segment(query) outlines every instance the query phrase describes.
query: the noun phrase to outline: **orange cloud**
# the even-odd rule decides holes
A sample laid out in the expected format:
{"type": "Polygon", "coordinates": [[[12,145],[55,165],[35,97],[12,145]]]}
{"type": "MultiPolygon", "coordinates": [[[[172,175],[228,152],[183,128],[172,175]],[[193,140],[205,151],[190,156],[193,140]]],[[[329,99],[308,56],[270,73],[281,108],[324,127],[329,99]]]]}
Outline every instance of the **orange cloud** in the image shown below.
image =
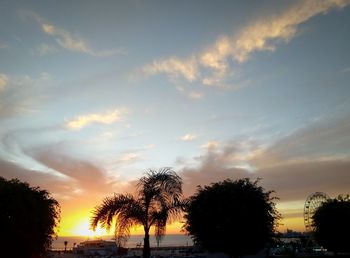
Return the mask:
{"type": "Polygon", "coordinates": [[[186,134],[178,138],[178,140],[185,141],[192,141],[198,138],[198,135],[189,133],[187,134],[186,134]]]}
{"type": "Polygon", "coordinates": [[[234,60],[239,64],[247,61],[252,53],[259,51],[274,51],[277,44],[281,41],[287,42],[297,35],[298,26],[315,16],[326,13],[332,9],[336,8],[340,9],[350,4],[349,0],[308,0],[306,1],[299,1],[294,5],[280,14],[271,16],[266,18],[261,18],[244,27],[236,35],[224,35],[219,37],[216,42],[203,51],[193,55],[189,58],[181,58],[173,57],[159,61],[155,61],[151,64],[144,66],[143,72],[150,75],[162,73],[166,74],[172,79],[178,77],[182,77],[190,82],[199,81],[204,85],[213,86],[218,86],[226,88],[225,79],[234,75],[231,70],[229,63],[230,59],[234,60]],[[209,68],[209,75],[204,71],[209,68]]]}
{"type": "Polygon", "coordinates": [[[182,60],[178,58],[174,57],[165,60],[155,61],[152,64],[144,66],[142,70],[145,74],[152,75],[160,73],[164,73],[170,76],[171,77],[183,76],[185,78],[189,81],[193,81],[197,79],[198,74],[198,70],[197,65],[195,58],[192,57],[186,60],[182,60]]]}
{"type": "Polygon", "coordinates": [[[117,109],[112,111],[101,114],[102,113],[95,113],[84,115],[79,116],[66,122],[65,125],[66,128],[72,130],[78,130],[89,125],[93,123],[108,124],[110,124],[116,122],[122,121],[123,117],[127,112],[126,109],[117,109]]]}

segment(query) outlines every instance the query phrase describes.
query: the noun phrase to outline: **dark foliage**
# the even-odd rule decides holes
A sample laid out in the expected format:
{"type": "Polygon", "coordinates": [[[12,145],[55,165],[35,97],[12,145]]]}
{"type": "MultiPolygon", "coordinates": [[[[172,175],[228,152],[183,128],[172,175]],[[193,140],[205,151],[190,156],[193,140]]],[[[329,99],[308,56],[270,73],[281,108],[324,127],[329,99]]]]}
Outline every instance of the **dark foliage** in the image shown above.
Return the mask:
{"type": "Polygon", "coordinates": [[[252,182],[248,179],[242,179],[235,181],[227,180],[207,186],[203,188],[199,187],[197,192],[194,196],[190,198],[185,217],[187,220],[185,228],[192,237],[196,243],[211,252],[223,252],[232,256],[238,256],[255,253],[264,247],[272,238],[276,222],[279,217],[279,215],[275,208],[274,198],[270,196],[272,192],[265,192],[263,188],[257,185],[258,181],[252,182]]]}
{"type": "Polygon", "coordinates": [[[340,196],[336,199],[332,199],[322,204],[316,211],[313,217],[313,223],[315,228],[314,233],[315,238],[318,243],[329,250],[336,252],[349,252],[350,250],[349,238],[350,226],[350,200],[349,196],[344,197],[340,196]]]}
{"type": "Polygon", "coordinates": [[[7,180],[0,176],[0,222],[1,226],[0,243],[1,257],[22,258],[33,258],[42,257],[50,246],[55,235],[55,228],[59,222],[60,214],[60,209],[57,201],[50,197],[49,193],[36,187],[30,187],[29,184],[21,182],[17,179],[7,180]]]}
{"type": "Polygon", "coordinates": [[[115,234],[118,245],[122,246],[129,236],[129,231],[132,226],[139,225],[143,226],[145,233],[143,251],[143,257],[146,258],[150,257],[149,231],[154,226],[156,235],[159,240],[166,232],[166,224],[180,214],[182,206],[182,180],[175,172],[168,168],[164,168],[157,171],[151,170],[139,180],[138,187],[138,192],[137,196],[120,194],[116,194],[112,197],[106,198],[103,203],[95,208],[91,223],[92,228],[96,228],[98,224],[108,229],[115,223],[115,234]]]}

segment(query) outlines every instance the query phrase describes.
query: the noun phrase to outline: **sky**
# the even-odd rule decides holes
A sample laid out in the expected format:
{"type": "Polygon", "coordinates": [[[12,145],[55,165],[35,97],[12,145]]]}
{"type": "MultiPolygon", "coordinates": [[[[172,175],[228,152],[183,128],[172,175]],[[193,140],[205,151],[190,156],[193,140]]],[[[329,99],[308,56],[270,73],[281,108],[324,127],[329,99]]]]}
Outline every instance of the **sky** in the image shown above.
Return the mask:
{"type": "MultiPolygon", "coordinates": [[[[226,179],[250,178],[254,180],[261,178],[259,184],[279,198],[276,205],[283,217],[279,230],[290,229],[304,231],[303,208],[307,196],[317,191],[326,193],[332,197],[350,192],[350,0],[256,1],[143,1],[139,0],[121,1],[20,1],[0,0],[0,177],[16,178],[47,190],[60,202],[62,214],[59,235],[89,235],[89,219],[92,209],[106,197],[118,193],[135,192],[135,182],[149,169],[172,167],[183,179],[185,197],[194,194],[197,185],[206,185],[226,179]]],[[[168,233],[179,233],[182,225],[178,222],[169,226],[168,233]]]]}

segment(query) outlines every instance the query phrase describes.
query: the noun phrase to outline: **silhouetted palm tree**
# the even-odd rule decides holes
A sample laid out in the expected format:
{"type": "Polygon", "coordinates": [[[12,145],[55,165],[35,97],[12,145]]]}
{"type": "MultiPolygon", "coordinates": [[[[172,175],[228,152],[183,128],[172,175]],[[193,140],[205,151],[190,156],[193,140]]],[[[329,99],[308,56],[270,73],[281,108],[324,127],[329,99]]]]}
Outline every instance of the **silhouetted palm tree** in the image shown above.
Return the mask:
{"type": "Polygon", "coordinates": [[[150,170],[140,179],[137,188],[138,192],[136,196],[128,194],[116,194],[112,197],[104,199],[103,203],[95,208],[91,223],[94,230],[100,222],[101,227],[109,229],[115,218],[115,234],[118,245],[122,245],[130,235],[130,227],[138,225],[143,226],[145,237],[144,235],[143,258],[150,258],[149,232],[151,227],[155,228],[156,237],[160,237],[164,235],[166,230],[166,223],[180,214],[182,206],[182,180],[174,171],[169,168],[163,168],[158,171],[150,170]]]}

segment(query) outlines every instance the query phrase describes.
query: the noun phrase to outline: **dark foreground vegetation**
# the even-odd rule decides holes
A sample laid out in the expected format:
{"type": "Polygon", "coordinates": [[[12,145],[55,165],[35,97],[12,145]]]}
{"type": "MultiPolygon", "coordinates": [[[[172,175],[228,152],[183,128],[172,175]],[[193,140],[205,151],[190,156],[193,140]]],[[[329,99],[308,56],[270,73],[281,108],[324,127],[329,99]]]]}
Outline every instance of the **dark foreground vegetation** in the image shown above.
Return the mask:
{"type": "Polygon", "coordinates": [[[242,179],[235,181],[228,180],[203,187],[199,187],[196,194],[190,198],[189,204],[185,215],[186,221],[185,228],[193,237],[195,242],[207,250],[213,252],[222,252],[234,257],[256,253],[272,241],[274,231],[279,215],[275,207],[274,198],[271,191],[265,191],[262,187],[258,186],[258,181],[252,182],[248,179],[242,179]]]}
{"type": "MultiPolygon", "coordinates": [[[[258,180],[253,182],[246,178],[234,181],[227,180],[202,187],[198,186],[197,192],[190,198],[184,199],[182,193],[182,180],[172,169],[164,168],[157,171],[149,170],[138,182],[136,195],[126,194],[115,194],[111,197],[106,198],[94,211],[91,221],[93,229],[99,225],[106,228],[110,228],[114,222],[116,228],[115,235],[119,247],[128,239],[130,227],[137,225],[143,226],[145,232],[142,256],[148,258],[152,255],[149,242],[150,230],[153,226],[157,238],[159,242],[166,232],[166,224],[184,213],[185,223],[184,229],[194,239],[196,251],[201,250],[195,255],[205,257],[207,252],[220,252],[232,257],[258,254],[273,257],[314,257],[333,256],[350,257],[349,233],[350,229],[350,196],[340,196],[335,199],[331,199],[321,205],[316,211],[313,217],[315,231],[309,235],[301,234],[298,242],[283,243],[281,234],[276,234],[275,228],[281,216],[276,209],[273,191],[267,191],[260,186],[258,180]],[[312,242],[319,245],[321,253],[310,247],[312,242]],[[322,251],[326,248],[327,252],[322,251]]],[[[0,257],[21,258],[68,257],[75,257],[74,252],[68,251],[62,253],[52,252],[48,254],[60,217],[60,208],[58,202],[46,191],[15,179],[9,180],[0,177],[0,222],[1,226],[0,243],[0,257]]],[[[188,247],[181,257],[193,256],[192,250],[188,256],[188,247]]]]}
{"type": "Polygon", "coordinates": [[[60,210],[58,202],[51,197],[48,192],[36,187],[30,187],[28,183],[23,183],[16,179],[8,180],[0,177],[0,223],[1,227],[0,236],[0,257],[17,258],[33,258],[44,257],[51,244],[52,240],[55,235],[55,228],[59,221],[60,215],[60,210]]]}
{"type": "Polygon", "coordinates": [[[316,211],[313,217],[314,229],[315,227],[314,235],[315,239],[318,243],[320,245],[336,254],[344,252],[350,252],[350,200],[349,196],[338,196],[338,198],[331,199],[321,205],[316,211]]]}

